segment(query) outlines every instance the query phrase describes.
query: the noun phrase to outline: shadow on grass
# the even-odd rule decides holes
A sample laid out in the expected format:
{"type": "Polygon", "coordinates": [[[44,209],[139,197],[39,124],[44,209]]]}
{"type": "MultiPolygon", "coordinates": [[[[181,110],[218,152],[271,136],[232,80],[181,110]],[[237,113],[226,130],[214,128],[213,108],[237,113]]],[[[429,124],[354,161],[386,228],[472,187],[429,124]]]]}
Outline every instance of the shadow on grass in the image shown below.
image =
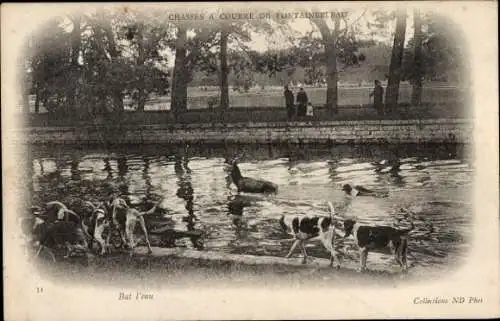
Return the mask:
{"type": "MultiPolygon", "coordinates": [[[[258,122],[283,122],[288,120],[284,107],[257,107],[253,108],[231,108],[225,111],[216,109],[210,110],[206,109],[190,110],[176,117],[169,111],[147,111],[143,112],[129,111],[118,113],[98,115],[71,115],[41,114],[30,114],[27,118],[26,126],[30,127],[57,126],[86,126],[100,125],[104,126],[129,125],[185,124],[208,123],[235,123],[258,122]]],[[[417,108],[406,104],[401,104],[397,111],[380,116],[371,105],[357,106],[340,106],[336,113],[323,107],[315,107],[314,116],[295,118],[296,121],[310,121],[308,122],[335,120],[387,120],[422,119],[451,118],[467,118],[466,111],[462,104],[458,103],[434,104],[423,104],[417,108]]]]}
{"type": "Polygon", "coordinates": [[[187,258],[175,255],[169,256],[157,256],[135,255],[131,257],[125,254],[103,257],[91,257],[88,262],[79,261],[74,259],[54,263],[35,261],[35,266],[41,275],[57,283],[84,283],[88,285],[103,287],[116,287],[145,285],[151,288],[195,286],[211,286],[231,288],[239,286],[252,287],[275,286],[283,287],[292,286],[316,287],[321,286],[344,286],[348,287],[354,285],[393,286],[415,280],[416,276],[411,273],[405,274],[393,271],[371,270],[362,273],[358,272],[350,266],[337,269],[327,266],[272,264],[260,264],[256,265],[239,263],[227,260],[212,260],[187,258]]]}

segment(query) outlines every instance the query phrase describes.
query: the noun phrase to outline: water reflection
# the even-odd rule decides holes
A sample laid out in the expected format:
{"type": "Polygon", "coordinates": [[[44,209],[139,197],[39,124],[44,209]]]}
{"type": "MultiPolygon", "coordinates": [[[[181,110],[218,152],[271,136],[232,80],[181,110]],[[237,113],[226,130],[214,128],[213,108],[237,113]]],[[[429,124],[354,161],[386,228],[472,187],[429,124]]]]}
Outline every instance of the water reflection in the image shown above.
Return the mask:
{"type": "Polygon", "coordinates": [[[247,207],[252,206],[255,201],[252,202],[251,198],[247,196],[239,195],[228,195],[227,211],[228,215],[232,218],[232,222],[235,226],[237,228],[237,232],[246,227],[247,220],[245,218],[244,213],[244,209],[247,207]]]}
{"type": "Polygon", "coordinates": [[[110,158],[109,157],[105,157],[103,161],[104,161],[104,165],[103,172],[104,170],[107,174],[106,180],[111,180],[113,178],[113,174],[112,169],[110,162],[110,158]]]}
{"type": "Polygon", "coordinates": [[[189,167],[189,146],[184,147],[186,148],[180,150],[175,156],[175,162],[174,167],[175,173],[177,177],[177,184],[178,188],[176,194],[176,196],[184,200],[185,202],[185,207],[188,215],[182,217],[182,221],[186,223],[186,227],[188,231],[194,231],[197,217],[194,213],[194,191],[191,180],[191,170],[189,167]]]}
{"type": "MultiPolygon", "coordinates": [[[[169,221],[176,230],[202,230],[208,234],[205,244],[207,249],[235,253],[284,256],[288,246],[283,246],[283,236],[278,231],[278,219],[282,215],[321,214],[327,212],[326,201],[333,201],[338,213],[357,217],[363,222],[371,224],[403,224],[406,215],[400,209],[409,209],[420,217],[410,245],[413,259],[418,266],[442,265],[459,256],[468,245],[471,220],[471,204],[466,201],[472,185],[473,173],[463,146],[336,146],[314,147],[289,145],[277,146],[264,145],[260,146],[212,146],[148,147],[107,150],[88,150],[36,148],[32,150],[32,170],[31,176],[34,205],[40,206],[43,202],[78,197],[94,201],[104,199],[111,193],[127,195],[143,203],[152,201],[160,195],[165,196],[162,204],[169,212],[169,221]],[[238,194],[230,183],[224,160],[239,154],[244,150],[246,155],[240,161],[241,170],[246,176],[269,179],[280,185],[277,196],[238,194]],[[351,199],[345,197],[340,187],[347,183],[390,192],[387,198],[362,197],[351,199]]],[[[312,245],[311,255],[326,256],[321,247],[312,245]]],[[[157,221],[163,224],[163,217],[157,221]]]]}
{"type": "Polygon", "coordinates": [[[75,154],[76,155],[72,155],[71,166],[70,164],[71,168],[70,170],[71,172],[71,180],[76,181],[82,180],[81,179],[81,175],[79,169],[79,157],[75,154]]]}
{"type": "Polygon", "coordinates": [[[127,199],[129,195],[129,186],[128,181],[126,178],[128,171],[127,158],[122,155],[117,158],[118,180],[118,190],[121,195],[127,199]]]}
{"type": "Polygon", "coordinates": [[[151,177],[149,172],[150,166],[150,161],[148,157],[147,156],[143,156],[144,167],[143,168],[143,173],[142,178],[144,179],[145,185],[145,198],[147,199],[151,199],[152,186],[152,182],[151,177]]]}
{"type": "Polygon", "coordinates": [[[128,171],[127,159],[126,157],[122,155],[117,158],[117,164],[118,172],[118,176],[123,179],[126,175],[128,171]]]}

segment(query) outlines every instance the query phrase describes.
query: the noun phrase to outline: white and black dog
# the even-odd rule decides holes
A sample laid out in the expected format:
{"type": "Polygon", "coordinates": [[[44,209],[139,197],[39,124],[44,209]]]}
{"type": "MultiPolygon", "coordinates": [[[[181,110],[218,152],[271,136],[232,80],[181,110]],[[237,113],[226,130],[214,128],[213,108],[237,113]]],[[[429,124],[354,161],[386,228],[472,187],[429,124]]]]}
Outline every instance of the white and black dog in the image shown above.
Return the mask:
{"type": "Polygon", "coordinates": [[[335,250],[335,240],[337,236],[335,228],[334,206],[328,201],[330,216],[297,216],[289,217],[281,216],[280,220],[280,224],[284,231],[291,233],[294,237],[294,241],[286,257],[286,258],[290,258],[296,247],[300,245],[303,256],[303,263],[305,264],[308,256],[304,246],[304,242],[313,239],[319,238],[323,245],[330,253],[330,263],[331,267],[335,263],[336,268],[339,268],[341,263],[341,258],[335,250]]]}
{"type": "MultiPolygon", "coordinates": [[[[99,245],[99,254],[104,255],[109,247],[109,245],[104,238],[104,233],[110,235],[111,218],[110,217],[111,214],[107,212],[105,204],[96,205],[88,201],[87,200],[84,204],[89,214],[83,221],[84,227],[88,229],[88,233],[92,236],[92,241],[96,241],[99,245]]],[[[89,243],[89,248],[92,249],[92,242],[89,243]]]]}
{"type": "MultiPolygon", "coordinates": [[[[119,197],[117,197],[111,200],[110,205],[112,214],[111,216],[113,225],[120,233],[120,235],[124,244],[128,244],[131,256],[134,246],[135,248],[134,235],[134,231],[138,222],[145,237],[145,241],[148,249],[148,254],[152,254],[152,251],[146,226],[143,215],[152,215],[156,210],[159,203],[153,206],[149,211],[141,212],[136,209],[129,207],[125,200],[119,197]]],[[[109,239],[112,233],[109,233],[106,244],[109,244],[109,239]]]]}
{"type": "Polygon", "coordinates": [[[377,191],[371,190],[359,185],[343,184],[342,189],[345,193],[347,195],[351,197],[362,196],[384,197],[388,197],[388,192],[384,191],[377,191]]]}
{"type": "Polygon", "coordinates": [[[363,225],[357,222],[353,219],[345,219],[343,223],[343,228],[345,233],[344,238],[352,235],[356,246],[360,253],[360,264],[359,271],[364,271],[366,268],[367,257],[369,251],[387,254],[394,254],[396,260],[405,273],[407,269],[407,246],[408,234],[414,227],[413,222],[410,221],[411,227],[407,229],[397,229],[393,227],[385,226],[373,226],[363,225]]]}

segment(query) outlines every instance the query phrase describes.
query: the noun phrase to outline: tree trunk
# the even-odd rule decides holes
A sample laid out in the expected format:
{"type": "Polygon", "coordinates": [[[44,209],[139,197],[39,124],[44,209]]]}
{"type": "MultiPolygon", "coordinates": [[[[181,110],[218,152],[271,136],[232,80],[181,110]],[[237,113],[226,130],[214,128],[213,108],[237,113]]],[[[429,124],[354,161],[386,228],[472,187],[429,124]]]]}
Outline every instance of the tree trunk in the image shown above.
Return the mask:
{"type": "Polygon", "coordinates": [[[25,70],[23,73],[24,76],[22,86],[22,95],[23,109],[23,113],[27,115],[29,115],[30,111],[29,99],[30,95],[30,80],[25,70]]]}
{"type": "Polygon", "coordinates": [[[146,100],[145,86],[144,67],[145,62],[144,49],[144,40],[143,27],[142,23],[138,30],[137,38],[138,42],[138,67],[137,69],[139,73],[139,82],[137,87],[138,93],[137,100],[138,98],[138,104],[137,111],[144,111],[145,104],[146,100]]]}
{"type": "MultiPolygon", "coordinates": [[[[92,108],[92,112],[98,114],[105,114],[108,112],[106,104],[107,93],[109,88],[103,88],[103,86],[97,86],[93,91],[93,96],[91,97],[94,101],[92,108]]],[[[101,24],[93,26],[95,38],[97,46],[97,50],[100,56],[100,59],[107,60],[106,51],[105,47],[104,40],[103,28],[101,24]]],[[[105,76],[104,72],[104,68],[102,68],[102,62],[98,60],[93,67],[97,69],[97,74],[95,77],[91,72],[91,78],[97,82],[103,80],[105,76]]]]}
{"type": "Polygon", "coordinates": [[[67,112],[72,116],[76,116],[76,113],[80,112],[76,105],[76,93],[78,86],[78,79],[79,75],[78,68],[78,58],[80,54],[81,38],[81,22],[80,17],[76,16],[74,17],[70,17],[71,21],[73,24],[73,29],[71,32],[71,59],[69,71],[67,75],[67,82],[66,101],[65,112],[67,112]]]}
{"type": "Polygon", "coordinates": [[[39,113],[40,99],[40,95],[38,83],[34,83],[34,88],[35,100],[35,104],[34,109],[35,107],[35,113],[37,114],[39,113]]]}
{"type": "Polygon", "coordinates": [[[406,10],[401,9],[397,11],[396,27],[389,70],[389,77],[386,92],[386,110],[391,111],[395,111],[397,108],[399,91],[399,87],[402,70],[402,60],[405,40],[406,20],[406,10]]]}
{"type": "Polygon", "coordinates": [[[171,100],[171,109],[176,119],[183,112],[187,110],[187,95],[186,60],[186,50],[185,46],[187,38],[187,30],[183,27],[179,27],[177,34],[175,58],[175,61],[173,73],[172,87],[171,100]]]}
{"type": "Polygon", "coordinates": [[[335,23],[333,32],[325,37],[325,34],[322,38],[326,40],[325,44],[327,57],[327,89],[326,106],[328,110],[332,113],[338,113],[338,90],[337,85],[338,79],[337,64],[336,43],[340,26],[340,18],[335,18],[335,23]]]}
{"type": "Polygon", "coordinates": [[[71,66],[69,76],[68,88],[67,97],[67,108],[73,112],[70,113],[81,112],[77,109],[76,102],[76,98],[78,85],[79,71],[79,67],[78,60],[80,51],[81,43],[81,18],[77,16],[71,18],[73,25],[73,29],[71,33],[71,66]]]}
{"type": "Polygon", "coordinates": [[[229,91],[228,78],[229,70],[227,58],[227,52],[228,38],[229,34],[227,30],[221,30],[220,49],[220,91],[221,89],[220,96],[220,110],[227,110],[229,107],[229,91]]]}
{"type": "MultiPolygon", "coordinates": [[[[104,31],[109,44],[108,48],[111,59],[113,63],[116,63],[120,55],[120,54],[117,48],[112,29],[108,21],[104,27],[104,31]]],[[[123,88],[115,87],[117,88],[111,88],[111,93],[113,101],[113,107],[114,111],[119,112],[124,112],[123,93],[123,88]]]]}
{"type": "Polygon", "coordinates": [[[415,43],[414,54],[414,69],[412,83],[412,92],[411,101],[413,106],[417,107],[421,105],[422,89],[422,40],[421,19],[420,14],[418,9],[414,9],[413,15],[414,21],[414,39],[415,43]]]}
{"type": "Polygon", "coordinates": [[[26,83],[26,81],[23,88],[22,98],[23,96],[23,113],[27,115],[30,113],[29,94],[29,89],[26,83]]]}

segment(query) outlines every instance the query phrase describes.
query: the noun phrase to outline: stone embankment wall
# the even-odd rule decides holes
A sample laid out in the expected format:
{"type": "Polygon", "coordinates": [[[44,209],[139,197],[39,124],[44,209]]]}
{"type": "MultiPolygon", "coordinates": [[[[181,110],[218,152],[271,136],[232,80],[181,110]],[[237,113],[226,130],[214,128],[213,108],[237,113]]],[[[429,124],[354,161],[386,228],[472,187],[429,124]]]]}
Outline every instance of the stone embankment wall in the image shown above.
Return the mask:
{"type": "Polygon", "coordinates": [[[387,120],[303,122],[249,123],[216,124],[162,125],[127,126],[122,125],[110,127],[106,126],[68,127],[28,127],[20,136],[29,143],[36,144],[164,144],[191,143],[316,143],[339,144],[388,143],[470,143],[473,136],[473,129],[472,120],[460,119],[434,119],[432,120],[387,120]]]}

